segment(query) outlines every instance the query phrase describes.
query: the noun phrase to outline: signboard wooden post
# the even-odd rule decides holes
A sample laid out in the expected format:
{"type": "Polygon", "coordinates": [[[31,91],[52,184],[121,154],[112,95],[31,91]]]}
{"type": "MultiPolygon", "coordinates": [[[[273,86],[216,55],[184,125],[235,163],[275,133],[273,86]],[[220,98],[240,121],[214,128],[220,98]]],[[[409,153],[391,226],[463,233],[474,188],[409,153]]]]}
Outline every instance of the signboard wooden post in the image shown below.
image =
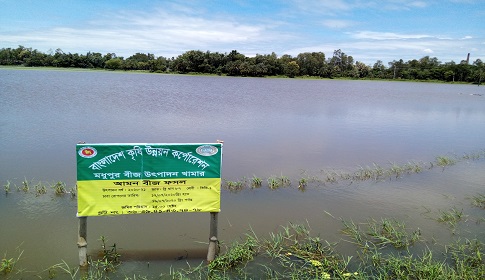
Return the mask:
{"type": "Polygon", "coordinates": [[[76,145],[77,157],[77,178],[78,200],[79,234],[78,243],[81,265],[86,265],[86,256],[87,246],[86,217],[91,216],[182,212],[211,212],[210,238],[215,237],[217,242],[217,214],[220,210],[221,172],[222,158],[222,143],[158,144],[80,144],[76,145]]]}

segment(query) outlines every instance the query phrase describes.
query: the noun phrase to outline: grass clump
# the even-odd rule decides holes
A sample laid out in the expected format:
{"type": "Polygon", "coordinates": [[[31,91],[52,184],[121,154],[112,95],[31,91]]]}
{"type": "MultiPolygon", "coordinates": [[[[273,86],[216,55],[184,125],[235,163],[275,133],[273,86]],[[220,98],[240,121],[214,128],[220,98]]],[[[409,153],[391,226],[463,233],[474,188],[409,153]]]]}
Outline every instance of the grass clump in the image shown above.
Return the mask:
{"type": "Polygon", "coordinates": [[[459,210],[455,207],[454,207],[447,211],[439,211],[440,214],[436,221],[447,224],[453,228],[455,228],[457,223],[463,219],[464,215],[463,210],[459,210]]]}
{"type": "Polygon", "coordinates": [[[209,270],[222,271],[226,271],[234,268],[240,265],[244,264],[253,259],[253,258],[257,253],[257,240],[252,236],[248,235],[245,241],[241,243],[239,242],[235,242],[227,249],[226,253],[222,255],[215,258],[208,266],[209,270]]]}
{"type": "Polygon", "coordinates": [[[374,238],[374,243],[378,246],[384,247],[390,245],[397,249],[407,249],[417,241],[419,240],[420,234],[420,230],[418,229],[409,234],[404,223],[393,219],[383,219],[379,222],[372,219],[368,222],[369,230],[368,234],[374,238]]]}

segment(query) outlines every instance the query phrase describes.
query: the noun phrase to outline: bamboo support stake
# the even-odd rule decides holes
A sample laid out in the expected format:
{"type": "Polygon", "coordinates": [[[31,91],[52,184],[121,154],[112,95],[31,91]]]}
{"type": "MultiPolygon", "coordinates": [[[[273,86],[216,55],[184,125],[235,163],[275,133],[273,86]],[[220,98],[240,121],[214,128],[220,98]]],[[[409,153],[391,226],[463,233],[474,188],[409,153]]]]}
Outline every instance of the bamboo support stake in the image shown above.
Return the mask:
{"type": "Polygon", "coordinates": [[[210,262],[214,260],[216,255],[218,254],[218,241],[217,237],[218,225],[218,213],[216,212],[211,212],[210,215],[210,232],[209,245],[207,258],[207,262],[210,262]]]}
{"type": "Polygon", "coordinates": [[[77,242],[79,254],[79,264],[82,268],[88,265],[87,258],[87,217],[78,217],[79,221],[78,234],[78,242],[77,242]]]}

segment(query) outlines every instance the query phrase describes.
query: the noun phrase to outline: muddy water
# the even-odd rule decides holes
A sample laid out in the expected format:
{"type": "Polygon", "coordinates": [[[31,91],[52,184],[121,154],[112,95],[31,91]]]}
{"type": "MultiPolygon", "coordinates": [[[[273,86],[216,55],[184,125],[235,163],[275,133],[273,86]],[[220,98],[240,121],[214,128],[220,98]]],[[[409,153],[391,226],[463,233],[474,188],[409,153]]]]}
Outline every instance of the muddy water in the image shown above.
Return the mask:
{"type": "MultiPolygon", "coordinates": [[[[455,85],[397,82],[272,79],[179,76],[125,73],[28,70],[0,69],[0,180],[3,188],[7,181],[11,181],[11,194],[0,196],[0,253],[15,255],[18,250],[23,250],[20,265],[38,272],[63,260],[75,267],[77,260],[77,236],[76,201],[68,196],[56,197],[51,191],[45,195],[36,196],[32,189],[26,194],[16,189],[24,179],[52,183],[63,181],[73,187],[76,178],[75,145],[80,140],[90,143],[113,142],[159,143],[224,141],[223,178],[237,180],[255,175],[262,178],[284,175],[292,178],[292,186],[273,191],[266,187],[234,193],[223,191],[218,231],[221,239],[228,243],[239,238],[250,228],[262,237],[290,222],[308,224],[314,234],[329,240],[340,240],[341,217],[361,221],[369,218],[396,217],[436,238],[449,238],[449,229],[431,219],[442,211],[456,206],[478,221],[484,214],[471,207],[468,197],[485,191],[485,160],[463,160],[451,167],[425,169],[422,173],[376,181],[312,184],[303,192],[296,190],[296,183],[302,175],[323,176],[322,170],[356,171],[359,166],[378,164],[387,168],[391,163],[404,164],[411,161],[427,163],[442,155],[453,157],[483,151],[485,135],[485,88],[469,85],[455,85]]],[[[99,236],[106,236],[109,243],[116,243],[125,261],[123,268],[128,276],[135,273],[157,275],[171,266],[186,265],[177,259],[187,257],[196,264],[205,257],[209,222],[208,213],[188,213],[88,218],[88,242],[91,255],[100,248],[99,236]]],[[[469,223],[463,234],[484,239],[483,223],[469,223]]]]}

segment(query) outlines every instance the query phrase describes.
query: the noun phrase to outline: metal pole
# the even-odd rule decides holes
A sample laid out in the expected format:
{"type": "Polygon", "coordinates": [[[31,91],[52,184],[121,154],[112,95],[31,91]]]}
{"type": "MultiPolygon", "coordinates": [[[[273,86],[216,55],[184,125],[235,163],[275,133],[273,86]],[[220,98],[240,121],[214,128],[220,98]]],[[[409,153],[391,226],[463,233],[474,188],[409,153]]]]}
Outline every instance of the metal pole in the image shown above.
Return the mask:
{"type": "Polygon", "coordinates": [[[87,256],[87,217],[78,217],[79,221],[78,234],[78,242],[77,242],[79,254],[79,264],[82,268],[88,265],[87,256]]]}

